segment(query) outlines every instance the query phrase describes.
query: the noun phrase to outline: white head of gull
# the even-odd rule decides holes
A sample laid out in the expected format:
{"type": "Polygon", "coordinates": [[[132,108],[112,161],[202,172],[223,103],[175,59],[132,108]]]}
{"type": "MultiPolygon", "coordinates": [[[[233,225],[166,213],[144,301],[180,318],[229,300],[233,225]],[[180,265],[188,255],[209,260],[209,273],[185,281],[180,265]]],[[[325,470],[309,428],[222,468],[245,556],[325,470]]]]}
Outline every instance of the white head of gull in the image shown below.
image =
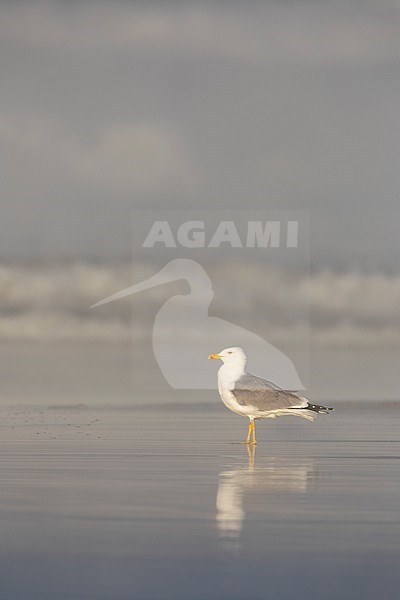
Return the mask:
{"type": "Polygon", "coordinates": [[[285,390],[269,381],[248,373],[245,368],[247,357],[242,347],[229,347],[216,354],[209,355],[209,359],[221,359],[223,363],[218,372],[218,388],[222,401],[232,411],[243,416],[247,416],[250,420],[245,444],[249,444],[252,437],[252,443],[256,445],[255,425],[254,420],[259,419],[273,418],[288,415],[301,417],[313,422],[317,414],[327,414],[333,409],[311,403],[304,397],[292,391],[285,390]]]}

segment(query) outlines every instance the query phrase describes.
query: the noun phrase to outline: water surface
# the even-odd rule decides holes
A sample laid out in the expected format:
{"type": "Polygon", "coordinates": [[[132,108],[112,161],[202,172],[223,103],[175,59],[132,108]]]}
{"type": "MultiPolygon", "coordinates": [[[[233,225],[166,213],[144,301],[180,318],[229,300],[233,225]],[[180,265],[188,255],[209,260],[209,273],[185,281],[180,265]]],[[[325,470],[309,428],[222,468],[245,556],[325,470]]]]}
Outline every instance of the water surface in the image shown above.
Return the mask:
{"type": "Polygon", "coordinates": [[[1,410],[0,499],[1,554],[0,597],[4,600],[74,600],[127,599],[150,600],[258,599],[289,600],[361,600],[398,598],[400,546],[400,443],[397,404],[340,404],[334,414],[320,417],[314,425],[293,417],[259,423],[257,449],[237,443],[245,436],[247,423],[220,405],[165,405],[127,409],[57,408],[23,408],[1,410]]]}

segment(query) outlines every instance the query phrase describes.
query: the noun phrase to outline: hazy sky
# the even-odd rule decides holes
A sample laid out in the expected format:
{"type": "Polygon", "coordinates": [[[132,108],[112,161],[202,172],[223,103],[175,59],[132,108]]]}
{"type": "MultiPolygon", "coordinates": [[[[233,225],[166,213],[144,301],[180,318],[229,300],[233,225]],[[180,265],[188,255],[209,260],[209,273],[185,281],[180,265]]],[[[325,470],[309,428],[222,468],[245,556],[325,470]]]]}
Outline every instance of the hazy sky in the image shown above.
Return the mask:
{"type": "Polygon", "coordinates": [[[0,55],[1,75],[0,116],[1,186],[0,249],[2,258],[62,257],[114,259],[131,254],[131,212],[135,207],[190,208],[269,207],[273,209],[310,209],[312,235],[311,257],[315,266],[398,270],[399,245],[400,68],[400,3],[396,0],[314,0],[181,2],[57,1],[0,2],[0,55]]]}

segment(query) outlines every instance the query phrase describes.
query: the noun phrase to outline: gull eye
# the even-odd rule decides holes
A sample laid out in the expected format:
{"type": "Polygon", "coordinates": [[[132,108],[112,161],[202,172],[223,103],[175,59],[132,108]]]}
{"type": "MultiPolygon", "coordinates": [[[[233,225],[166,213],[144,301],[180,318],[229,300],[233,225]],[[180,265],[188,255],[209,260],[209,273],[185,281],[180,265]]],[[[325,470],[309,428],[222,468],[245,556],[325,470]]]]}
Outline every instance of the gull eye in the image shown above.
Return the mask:
{"type": "Polygon", "coordinates": [[[232,354],[233,352],[232,351],[228,351],[228,354],[232,354]]]}

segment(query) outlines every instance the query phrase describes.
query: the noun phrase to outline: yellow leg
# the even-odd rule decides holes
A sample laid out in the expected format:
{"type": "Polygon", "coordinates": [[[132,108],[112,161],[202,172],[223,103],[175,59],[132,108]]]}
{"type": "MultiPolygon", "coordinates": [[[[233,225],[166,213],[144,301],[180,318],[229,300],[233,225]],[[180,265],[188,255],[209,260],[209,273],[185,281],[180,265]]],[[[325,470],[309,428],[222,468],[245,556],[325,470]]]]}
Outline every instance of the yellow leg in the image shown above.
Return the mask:
{"type": "Polygon", "coordinates": [[[255,429],[255,424],[254,420],[250,423],[252,423],[252,444],[255,445],[257,444],[255,429]]]}
{"type": "Polygon", "coordinates": [[[246,439],[244,443],[246,444],[250,444],[251,434],[252,436],[252,443],[253,445],[257,444],[256,438],[255,435],[255,425],[254,420],[251,420],[248,427],[248,433],[246,439]]]}

